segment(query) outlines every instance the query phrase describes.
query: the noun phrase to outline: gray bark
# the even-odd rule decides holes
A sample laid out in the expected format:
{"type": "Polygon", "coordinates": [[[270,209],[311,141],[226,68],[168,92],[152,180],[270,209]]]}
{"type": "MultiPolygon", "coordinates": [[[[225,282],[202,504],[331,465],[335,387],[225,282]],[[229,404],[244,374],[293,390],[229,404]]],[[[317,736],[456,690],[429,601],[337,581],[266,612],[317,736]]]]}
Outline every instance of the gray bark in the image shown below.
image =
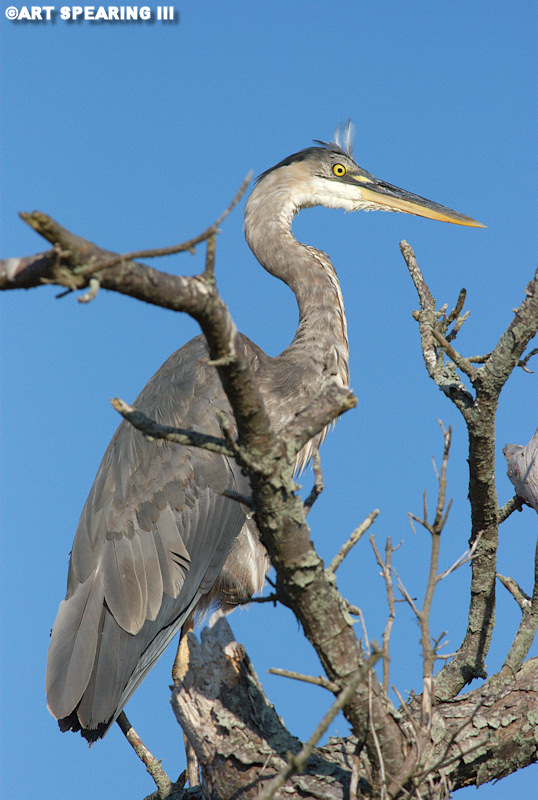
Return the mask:
{"type": "MultiPolygon", "coordinates": [[[[287,763],[289,754],[297,754],[303,744],[288,732],[273,706],[269,703],[243,646],[237,643],[226,620],[222,618],[201,633],[201,642],[192,634],[189,638],[191,661],[184,683],[172,694],[172,704],[178,720],[194,748],[202,765],[202,785],[194,790],[179,791],[169,799],[200,798],[207,800],[252,800],[287,763]]],[[[443,798],[447,792],[471,785],[479,785],[509,774],[537,759],[538,733],[538,661],[537,657],[527,661],[517,674],[505,679],[498,674],[478,689],[435,707],[430,733],[414,770],[413,786],[428,798],[443,798]]],[[[351,736],[346,739],[331,740],[327,746],[315,749],[302,774],[293,776],[274,796],[278,800],[346,800],[351,797],[371,797],[370,768],[364,752],[357,756],[357,739],[351,736]]],[[[409,706],[408,719],[416,723],[415,736],[419,741],[418,717],[409,706]]]]}

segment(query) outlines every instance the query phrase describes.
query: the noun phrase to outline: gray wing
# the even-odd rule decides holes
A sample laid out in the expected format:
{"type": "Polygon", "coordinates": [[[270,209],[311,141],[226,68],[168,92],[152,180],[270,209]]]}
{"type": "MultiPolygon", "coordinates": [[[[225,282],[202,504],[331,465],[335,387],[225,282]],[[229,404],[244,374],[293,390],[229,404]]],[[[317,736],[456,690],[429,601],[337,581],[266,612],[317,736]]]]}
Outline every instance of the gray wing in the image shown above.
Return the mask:
{"type": "MultiPolygon", "coordinates": [[[[103,735],[199,600],[208,594],[220,573],[232,545],[246,521],[242,505],[221,495],[226,488],[248,494],[248,483],[235,464],[223,456],[163,441],[149,442],[128,423],[122,422],[108,447],[79,521],[71,556],[66,599],[60,604],[52,634],[47,663],[47,697],[49,709],[64,729],[81,730],[89,740],[103,735]]],[[[217,412],[231,413],[214,367],[206,366],[208,354],[204,337],[197,337],[170,357],[141,392],[134,405],[159,422],[219,435],[217,412]]]]}

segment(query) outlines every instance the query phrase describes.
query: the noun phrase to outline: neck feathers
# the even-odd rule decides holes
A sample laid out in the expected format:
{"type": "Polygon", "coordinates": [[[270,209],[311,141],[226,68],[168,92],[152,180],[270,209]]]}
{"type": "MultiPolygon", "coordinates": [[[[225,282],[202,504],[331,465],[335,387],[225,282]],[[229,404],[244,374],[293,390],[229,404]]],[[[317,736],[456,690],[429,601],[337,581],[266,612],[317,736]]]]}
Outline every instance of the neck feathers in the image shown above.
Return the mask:
{"type": "Polygon", "coordinates": [[[291,231],[291,224],[295,215],[303,208],[318,204],[312,201],[307,181],[299,175],[292,182],[287,174],[284,180],[277,171],[265,176],[252,192],[245,209],[245,237],[250,248],[262,266],[269,272],[286,283],[295,294],[299,309],[299,325],[292,343],[280,357],[309,362],[311,367],[317,364],[318,380],[331,379],[347,388],[349,380],[347,327],[342,296],[336,272],[327,255],[323,252],[297,242],[291,231]],[[293,193],[285,189],[291,182],[294,187],[293,193]]]}

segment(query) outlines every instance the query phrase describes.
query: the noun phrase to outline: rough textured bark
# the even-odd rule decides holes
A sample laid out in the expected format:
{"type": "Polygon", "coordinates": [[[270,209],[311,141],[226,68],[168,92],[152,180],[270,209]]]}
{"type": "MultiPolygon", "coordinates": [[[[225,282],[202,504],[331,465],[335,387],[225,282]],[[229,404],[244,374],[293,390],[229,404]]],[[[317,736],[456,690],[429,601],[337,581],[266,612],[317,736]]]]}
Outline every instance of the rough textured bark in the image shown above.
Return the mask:
{"type": "MultiPolygon", "coordinates": [[[[254,798],[286,763],[288,753],[298,753],[302,743],[290,734],[265,695],[243,646],[236,642],[227,621],[220,617],[213,627],[202,630],[200,642],[194,635],[189,636],[190,654],[189,671],[182,686],[172,694],[172,704],[179,722],[188,735],[202,765],[202,796],[216,800],[227,797],[241,799],[254,798]]],[[[317,750],[310,759],[303,774],[292,778],[286,788],[276,794],[276,798],[289,797],[291,790],[297,794],[332,800],[348,797],[351,772],[317,750]]]]}
{"type": "Polygon", "coordinates": [[[426,767],[442,757],[455,760],[444,769],[454,789],[472,785],[479,786],[489,781],[501,778],[528,764],[536,762],[538,755],[538,657],[527,661],[516,674],[505,680],[500,675],[494,676],[483,686],[448,703],[440,704],[434,715],[432,730],[433,745],[426,767]],[[446,745],[450,745],[448,753],[444,756],[446,745]]]}
{"type": "MultiPolygon", "coordinates": [[[[202,764],[202,784],[197,793],[179,792],[169,800],[191,797],[209,798],[213,800],[251,800],[286,765],[289,753],[296,754],[302,744],[288,732],[264,693],[243,646],[236,642],[227,621],[220,618],[213,627],[202,631],[200,642],[195,636],[190,636],[191,662],[184,684],[173,692],[172,702],[177,718],[193,745],[202,764]]],[[[417,789],[430,798],[443,797],[446,790],[481,784],[504,776],[537,760],[538,734],[538,658],[527,661],[517,673],[505,679],[500,675],[494,676],[482,687],[435,707],[429,739],[422,742],[422,751],[409,788],[417,789]]],[[[359,757],[356,736],[332,741],[325,747],[316,748],[302,775],[294,776],[274,797],[278,799],[347,800],[352,782],[355,797],[380,797],[379,793],[372,790],[368,760],[364,751],[359,757]]]]}

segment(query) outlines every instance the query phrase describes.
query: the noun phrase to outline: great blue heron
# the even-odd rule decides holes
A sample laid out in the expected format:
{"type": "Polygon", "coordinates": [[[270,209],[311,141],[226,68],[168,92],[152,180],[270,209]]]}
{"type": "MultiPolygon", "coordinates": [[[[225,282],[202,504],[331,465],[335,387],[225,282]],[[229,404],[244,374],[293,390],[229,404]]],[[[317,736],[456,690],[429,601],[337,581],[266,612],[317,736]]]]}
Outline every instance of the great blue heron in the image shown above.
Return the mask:
{"type": "MultiPolygon", "coordinates": [[[[186,619],[213,606],[228,610],[262,588],[269,561],[254,524],[240,504],[224,496],[225,489],[248,495],[248,481],[233,460],[202,450],[161,441],[151,442],[124,420],[110,442],[81,516],[71,554],[66,598],[60,604],[51,639],[47,665],[47,705],[63,730],[79,730],[89,742],[102,737],[186,619]]],[[[245,209],[245,237],[261,265],[293,290],[299,307],[299,325],[292,342],[278,357],[270,357],[244,336],[242,340],[276,431],[280,429],[319,392],[320,383],[329,373],[339,385],[348,387],[348,344],[343,301],[336,273],[326,253],[297,242],[291,231],[292,218],[303,208],[321,205],[332,208],[398,211],[468,226],[484,227],[471,218],[376,179],[352,160],[349,125],[330,143],[320,142],[287,158],[259,176],[245,209]]],[[[215,367],[208,365],[208,349],[204,336],[198,336],[172,355],[145,386],[134,405],[157,422],[221,436],[218,414],[232,415],[215,367]]],[[[310,459],[312,442],[297,456],[298,469],[310,459]]]]}

